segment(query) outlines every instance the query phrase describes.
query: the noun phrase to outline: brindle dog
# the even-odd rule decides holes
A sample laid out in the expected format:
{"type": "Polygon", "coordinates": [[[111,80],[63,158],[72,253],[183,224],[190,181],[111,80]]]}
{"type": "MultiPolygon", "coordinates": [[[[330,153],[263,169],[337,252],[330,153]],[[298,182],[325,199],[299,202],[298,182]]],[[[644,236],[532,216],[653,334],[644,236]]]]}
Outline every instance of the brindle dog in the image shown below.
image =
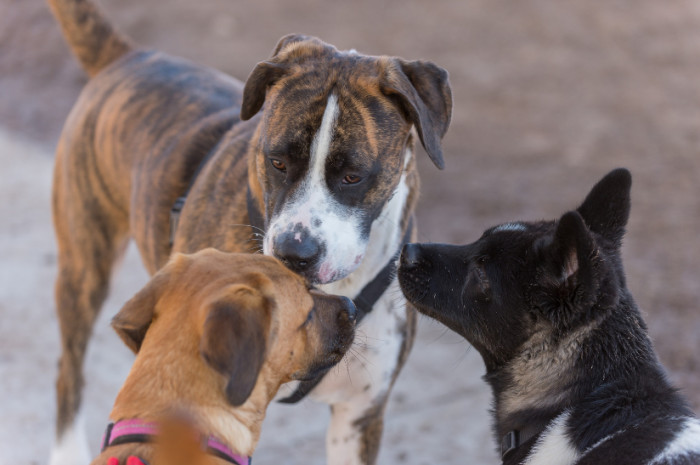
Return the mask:
{"type": "Polygon", "coordinates": [[[84,354],[96,316],[105,297],[113,265],[130,238],[135,241],[148,271],[155,274],[175,251],[190,253],[208,247],[233,252],[264,252],[281,260],[291,269],[327,292],[369,303],[360,314],[360,331],[370,343],[358,346],[358,357],[346,357],[348,371],[332,371],[316,384],[305,384],[296,389],[331,405],[332,417],[327,439],[328,463],[373,463],[377,456],[387,398],[409,351],[415,329],[415,312],[400,295],[391,266],[402,243],[415,237],[412,218],[418,190],[413,133],[438,167],[444,166],[440,142],[450,122],[452,99],[446,71],[429,62],[341,51],[315,38],[293,35],[282,38],[269,59],[256,65],[245,85],[224,74],[162,53],[137,47],[117,33],[88,0],[49,0],[71,47],[91,77],[67,119],[57,150],[53,199],[59,270],[55,296],[63,343],[58,379],[57,449],[70,448],[82,442],[79,426],[84,354]],[[170,222],[173,205],[186,197],[177,225],[170,222]]]}

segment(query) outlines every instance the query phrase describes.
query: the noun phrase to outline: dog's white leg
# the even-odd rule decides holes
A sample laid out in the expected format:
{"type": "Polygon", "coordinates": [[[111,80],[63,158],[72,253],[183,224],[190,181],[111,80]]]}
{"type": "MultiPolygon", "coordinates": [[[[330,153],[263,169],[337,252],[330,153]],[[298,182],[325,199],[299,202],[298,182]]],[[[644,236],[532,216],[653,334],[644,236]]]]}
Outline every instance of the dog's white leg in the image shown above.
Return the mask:
{"type": "Polygon", "coordinates": [[[67,426],[60,438],[58,438],[52,448],[49,463],[49,465],[87,465],[91,462],[85,426],[82,412],[78,412],[73,423],[67,426]]]}
{"type": "Polygon", "coordinates": [[[342,465],[371,464],[375,462],[382,433],[384,408],[394,381],[409,348],[414,332],[413,318],[407,314],[406,302],[398,289],[398,285],[395,281],[375,305],[373,311],[367,315],[358,328],[355,342],[343,361],[327,375],[311,395],[312,399],[330,404],[332,414],[327,436],[327,464],[332,465],[342,465]]]}
{"type": "Polygon", "coordinates": [[[380,406],[372,407],[363,402],[347,402],[331,405],[332,416],[326,438],[327,460],[327,465],[363,465],[375,462],[381,438],[383,423],[383,406],[384,402],[382,398],[380,406]]]}

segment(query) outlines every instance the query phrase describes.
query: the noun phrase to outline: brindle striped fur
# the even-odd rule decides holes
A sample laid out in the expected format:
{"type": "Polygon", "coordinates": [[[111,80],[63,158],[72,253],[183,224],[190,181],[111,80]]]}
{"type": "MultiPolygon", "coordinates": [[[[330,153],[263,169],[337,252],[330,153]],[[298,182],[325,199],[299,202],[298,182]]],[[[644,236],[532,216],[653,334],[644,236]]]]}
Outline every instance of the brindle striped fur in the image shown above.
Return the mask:
{"type": "MultiPolygon", "coordinates": [[[[342,117],[336,126],[326,174],[329,179],[340,176],[347,167],[362,166],[370,173],[370,180],[359,190],[343,193],[342,203],[359,206],[366,212],[366,233],[394,193],[404,170],[409,191],[399,227],[404,228],[412,214],[418,191],[418,178],[413,158],[405,165],[405,154],[412,151],[412,126],[435,165],[443,167],[440,140],[449,125],[452,101],[446,72],[432,63],[342,52],[314,38],[294,35],[282,39],[270,59],[257,65],[245,85],[231,77],[176,57],[137,48],[116,33],[88,0],[49,0],[77,57],[91,76],[66,122],[57,150],[52,209],[58,242],[59,274],[56,285],[56,301],[62,336],[62,351],[57,385],[58,407],[57,427],[58,437],[72,424],[80,405],[83,381],[82,366],[89,335],[106,293],[112,268],[130,238],[136,242],[146,268],[152,275],[165,264],[173,251],[191,253],[210,246],[228,252],[258,252],[260,242],[253,237],[246,206],[248,187],[267,221],[286,200],[295,181],[308,167],[310,143],[320,124],[329,92],[336,92],[342,117]],[[212,151],[212,157],[195,181],[184,205],[173,248],[169,243],[169,212],[175,200],[185,192],[198,165],[212,151]],[[273,178],[267,156],[283,153],[292,172],[287,187],[273,178]]],[[[395,378],[407,354],[415,328],[412,314],[395,337],[407,339],[391,380],[395,378]]],[[[372,463],[377,454],[374,448],[363,462],[372,463]]],[[[377,412],[380,422],[383,407],[367,406],[377,412]]]]}

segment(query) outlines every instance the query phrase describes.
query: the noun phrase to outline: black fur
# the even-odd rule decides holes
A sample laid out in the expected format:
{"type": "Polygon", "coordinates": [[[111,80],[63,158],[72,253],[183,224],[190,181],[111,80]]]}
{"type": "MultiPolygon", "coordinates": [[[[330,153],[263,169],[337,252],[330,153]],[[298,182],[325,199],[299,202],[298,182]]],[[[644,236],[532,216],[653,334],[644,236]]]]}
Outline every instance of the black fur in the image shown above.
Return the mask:
{"type": "MultiPolygon", "coordinates": [[[[527,457],[549,423],[567,411],[566,437],[579,456],[577,464],[643,464],[657,457],[694,416],[684,399],[672,388],[654,352],[639,311],[626,286],[620,253],[621,242],[629,215],[631,177],[627,170],[618,168],[606,176],[594,187],[578,210],[565,213],[558,221],[522,222],[498,226],[487,230],[477,242],[462,246],[435,244],[407,244],[402,253],[399,278],[404,295],[423,313],[438,320],[466,338],[481,354],[488,370],[484,378],[494,391],[494,431],[498,444],[509,431],[524,431],[524,445],[504,458],[504,463],[519,463],[527,457]]],[[[656,464],[700,463],[700,433],[691,439],[693,451],[656,464]]]]}

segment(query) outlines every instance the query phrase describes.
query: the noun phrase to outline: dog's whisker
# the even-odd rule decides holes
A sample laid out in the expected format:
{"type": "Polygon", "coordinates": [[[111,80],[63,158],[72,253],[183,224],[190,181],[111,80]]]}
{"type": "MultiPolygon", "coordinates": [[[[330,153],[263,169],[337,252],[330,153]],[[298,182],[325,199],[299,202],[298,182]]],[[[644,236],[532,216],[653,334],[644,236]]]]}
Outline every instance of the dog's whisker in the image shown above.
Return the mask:
{"type": "Polygon", "coordinates": [[[265,232],[262,228],[249,224],[230,224],[226,226],[248,227],[252,229],[253,229],[253,234],[256,234],[264,236],[265,232]],[[256,230],[258,231],[260,232],[256,232],[256,230]]]}

